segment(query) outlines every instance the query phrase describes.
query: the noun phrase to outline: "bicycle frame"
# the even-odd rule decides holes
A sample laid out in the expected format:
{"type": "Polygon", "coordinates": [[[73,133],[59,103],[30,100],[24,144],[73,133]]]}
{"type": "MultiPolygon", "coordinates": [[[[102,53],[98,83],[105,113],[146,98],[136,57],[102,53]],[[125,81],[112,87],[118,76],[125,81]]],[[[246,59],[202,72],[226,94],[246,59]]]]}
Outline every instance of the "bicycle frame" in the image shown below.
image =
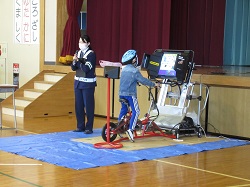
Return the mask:
{"type": "MultiPolygon", "coordinates": [[[[152,93],[151,88],[149,88],[148,87],[151,100],[150,107],[151,108],[152,106],[157,108],[158,114],[158,115],[154,116],[149,116],[150,110],[149,112],[145,114],[144,119],[140,120],[138,119],[137,123],[137,127],[134,132],[135,135],[134,138],[139,138],[155,136],[164,136],[169,138],[171,136],[166,134],[157,126],[157,125],[154,121],[158,116],[160,114],[159,113],[154,97],[152,93]],[[139,127],[139,129],[141,133],[140,137],[137,132],[139,127]]],[[[110,140],[111,142],[115,140],[118,134],[120,137],[120,139],[115,141],[121,141],[128,138],[123,138],[122,135],[123,134],[129,129],[130,120],[132,113],[127,101],[125,100],[120,100],[120,102],[124,102],[128,107],[128,111],[127,113],[118,124],[112,123],[111,121],[110,126],[110,140]]],[[[102,133],[102,137],[106,142],[107,140],[106,134],[107,129],[107,125],[106,124],[103,128],[102,133]]],[[[172,135],[171,138],[173,138],[172,135]]]]}

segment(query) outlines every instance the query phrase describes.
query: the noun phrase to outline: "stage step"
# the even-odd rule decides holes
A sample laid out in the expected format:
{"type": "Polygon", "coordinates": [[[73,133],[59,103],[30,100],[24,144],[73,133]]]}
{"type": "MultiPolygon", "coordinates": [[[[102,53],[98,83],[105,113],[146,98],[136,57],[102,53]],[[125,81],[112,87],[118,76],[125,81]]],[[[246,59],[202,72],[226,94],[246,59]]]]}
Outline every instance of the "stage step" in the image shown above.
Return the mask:
{"type": "MultiPolygon", "coordinates": [[[[14,110],[13,105],[8,105],[3,107],[2,108],[2,114],[4,114],[14,116],[14,110]]],[[[16,107],[16,117],[24,117],[24,111],[25,107],[17,106],[16,107]]]]}
{"type": "Polygon", "coordinates": [[[55,83],[62,79],[64,76],[63,74],[57,73],[46,73],[44,76],[44,81],[52,82],[55,83]]]}
{"type": "Polygon", "coordinates": [[[17,97],[16,96],[15,101],[16,106],[26,107],[27,106],[34,101],[34,98],[26,97],[17,97]]]}
{"type": "Polygon", "coordinates": [[[43,90],[47,90],[51,87],[53,86],[54,82],[46,81],[35,81],[34,84],[34,89],[43,90]]]}
{"type": "MultiPolygon", "coordinates": [[[[30,116],[35,115],[39,115],[35,113],[41,113],[41,115],[46,115],[47,113],[44,114],[44,110],[48,109],[49,112],[50,106],[47,102],[53,102],[53,99],[54,93],[56,97],[56,94],[55,89],[50,93],[46,94],[47,96],[43,97],[43,93],[44,94],[49,90],[59,81],[67,74],[54,73],[48,72],[46,72],[40,75],[39,75],[31,80],[31,82],[19,89],[15,92],[15,96],[16,116],[19,117],[24,117],[25,115],[25,111],[29,111],[27,115],[30,116]],[[39,102],[36,102],[38,99],[39,98],[39,102]],[[49,94],[50,96],[49,98],[48,96],[49,94]],[[40,107],[38,106],[36,105],[40,105],[40,107]]],[[[7,102],[3,101],[2,110],[2,114],[5,115],[9,115],[14,116],[14,109],[12,101],[12,96],[9,98],[5,98],[9,100],[7,102]]]]}
{"type": "Polygon", "coordinates": [[[25,90],[24,91],[24,97],[32,98],[36,99],[34,98],[37,98],[42,95],[45,91],[46,90],[32,89],[27,89],[25,90]]]}

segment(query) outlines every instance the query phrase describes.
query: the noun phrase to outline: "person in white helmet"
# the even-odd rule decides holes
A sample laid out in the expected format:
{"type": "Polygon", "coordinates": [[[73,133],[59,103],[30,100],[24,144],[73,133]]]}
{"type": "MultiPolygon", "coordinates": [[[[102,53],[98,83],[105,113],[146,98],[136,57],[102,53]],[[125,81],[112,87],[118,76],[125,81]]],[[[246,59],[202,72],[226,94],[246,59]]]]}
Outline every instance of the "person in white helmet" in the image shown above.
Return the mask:
{"type": "MultiPolygon", "coordinates": [[[[134,140],[133,132],[137,123],[137,120],[139,116],[140,112],[139,106],[137,98],[137,87],[138,83],[149,86],[150,87],[157,87],[159,83],[155,83],[144,77],[142,75],[139,69],[137,68],[138,64],[138,59],[137,54],[135,50],[131,49],[131,50],[126,51],[122,57],[121,62],[121,63],[126,66],[122,68],[120,80],[119,93],[119,98],[127,100],[132,111],[132,115],[130,121],[129,129],[125,132],[132,143],[134,140]]],[[[122,103],[121,104],[121,108],[120,113],[117,121],[121,121],[122,117],[127,114],[128,109],[126,104],[122,103]]]]}

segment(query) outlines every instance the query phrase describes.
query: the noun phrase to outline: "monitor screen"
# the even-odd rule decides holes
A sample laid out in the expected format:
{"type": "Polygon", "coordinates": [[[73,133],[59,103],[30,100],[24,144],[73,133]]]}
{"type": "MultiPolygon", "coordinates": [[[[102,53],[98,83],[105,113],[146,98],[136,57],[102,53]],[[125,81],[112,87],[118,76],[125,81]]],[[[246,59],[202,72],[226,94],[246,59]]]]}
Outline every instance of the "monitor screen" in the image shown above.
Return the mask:
{"type": "Polygon", "coordinates": [[[164,53],[162,57],[160,67],[158,73],[158,77],[169,78],[176,78],[175,64],[177,59],[177,55],[179,54],[173,53],[164,53]]]}

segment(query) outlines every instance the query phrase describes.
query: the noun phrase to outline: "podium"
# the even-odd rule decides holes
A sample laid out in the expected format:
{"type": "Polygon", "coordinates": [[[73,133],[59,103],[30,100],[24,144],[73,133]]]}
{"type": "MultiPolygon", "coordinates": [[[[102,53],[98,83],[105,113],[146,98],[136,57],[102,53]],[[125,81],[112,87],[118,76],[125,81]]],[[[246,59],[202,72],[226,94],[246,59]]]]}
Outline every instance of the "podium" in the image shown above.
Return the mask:
{"type": "Polygon", "coordinates": [[[104,77],[107,78],[107,117],[107,137],[107,141],[105,142],[95,143],[94,146],[96,148],[103,149],[101,148],[111,149],[120,148],[124,146],[120,143],[115,143],[110,141],[110,79],[119,79],[120,77],[120,72],[121,64],[119,63],[114,63],[107,61],[100,60],[100,62],[99,62],[102,67],[104,67],[104,77]]]}

